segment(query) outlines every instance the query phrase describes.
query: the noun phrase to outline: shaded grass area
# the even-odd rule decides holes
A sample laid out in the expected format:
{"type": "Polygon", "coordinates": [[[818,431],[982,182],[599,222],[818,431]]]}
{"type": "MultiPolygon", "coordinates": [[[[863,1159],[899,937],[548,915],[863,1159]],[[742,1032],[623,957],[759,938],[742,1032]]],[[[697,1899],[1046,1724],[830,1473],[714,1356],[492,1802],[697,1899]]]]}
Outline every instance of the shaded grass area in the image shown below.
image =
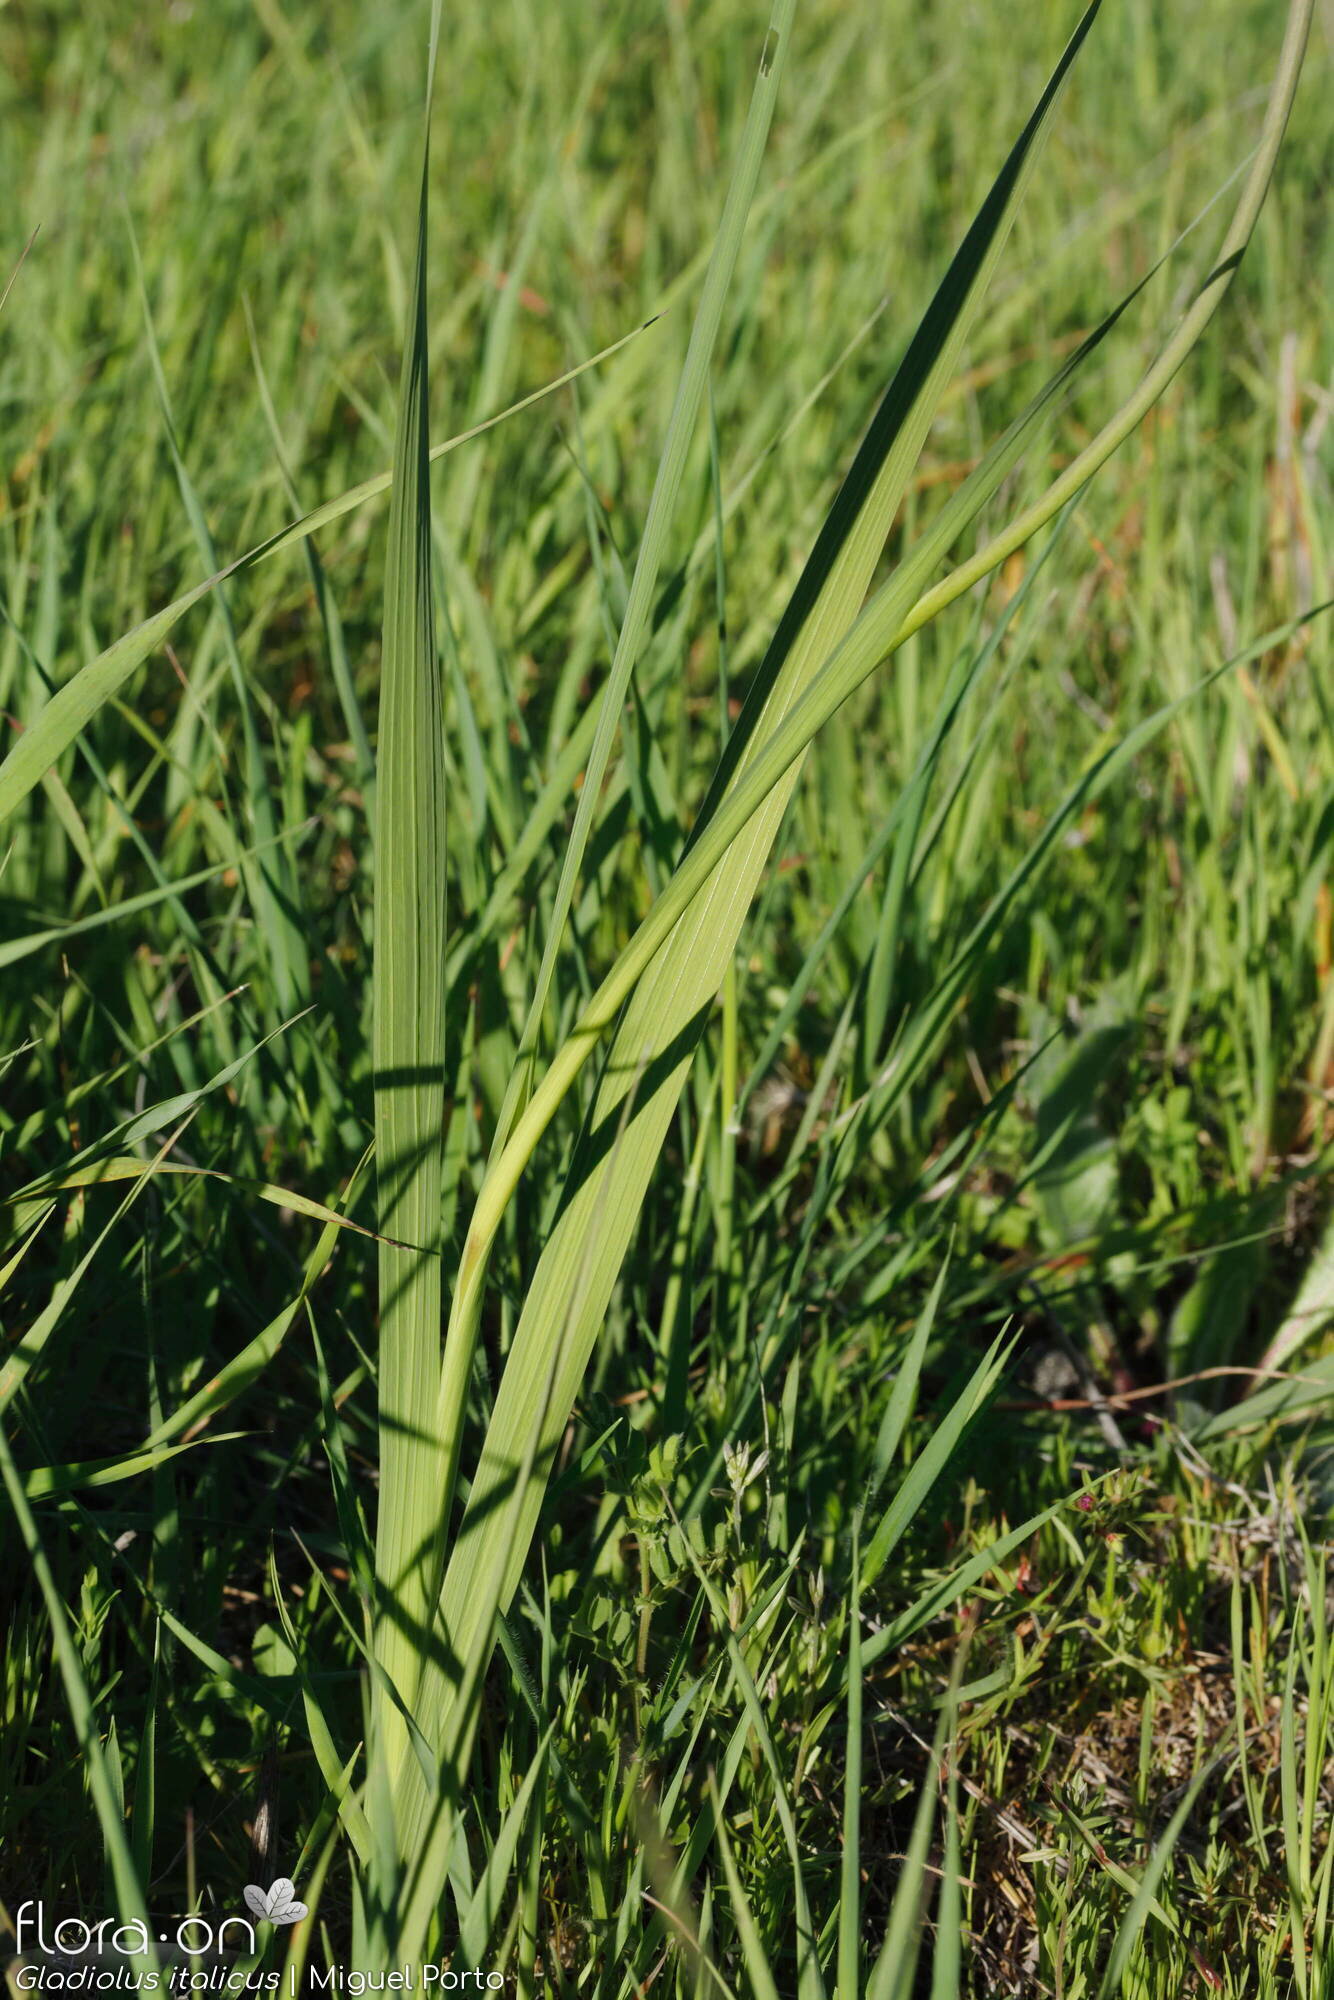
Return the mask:
{"type": "MultiPolygon", "coordinates": [[[[1330,985],[1328,636],[1290,621],[1328,597],[1331,257],[1318,36],[1269,207],[1235,295],[1186,373],[1048,544],[903,648],[824,731],[790,807],[725,991],[690,1075],[574,1419],[561,1440],[536,1548],[487,1687],[470,1781],[473,1878],[554,1721],[488,1949],[507,1955],[522,1991],[710,1991],[678,1938],[684,1923],[744,1990],[736,1897],[696,1854],[675,1920],[654,1913],[708,1800],[707,1772],[741,1744],[726,1824],[746,1900],[784,1993],[797,1988],[788,1800],[817,1927],[838,1907],[853,1557],[847,1534],[930,1285],[945,1273],[901,1466],[915,1463],[1002,1328],[1018,1334],[1008,1374],[861,1597],[867,1649],[1010,1528],[1057,1510],[869,1664],[862,1717],[862,1912],[869,1955],[888,1918],[960,1636],[971,1633],[955,1745],[967,1976],[977,1993],[1095,1992],[1119,1920],[1185,1785],[1212,1765],[1158,1890],[1123,1991],[1325,1991],[1324,1405],[1313,1397],[1302,1449],[1224,1416],[1286,1331],[1294,1367],[1320,1354],[1324,1305],[1286,1321],[1325,1224],[1334,998],[1330,985]],[[943,970],[1099,754],[1269,631],[1282,636],[1206,688],[1063,826],[923,1043],[943,970]],[[730,1632],[763,1696],[774,1759],[746,1732],[730,1632]]],[[[375,1244],[294,1206],[340,1202],[371,1133],[372,772],[379,677],[382,531],[361,509],[300,552],[229,584],[111,701],[5,831],[1,1194],[26,1190],[4,1252],[7,1414],[154,1907],[233,1906],[246,1874],[262,1770],[280,1828],[270,1870],[305,1875],[333,1819],[311,1741],[308,1698],[329,1718],[340,1763],[364,1731],[361,1656],[338,1614],[350,1606],[378,1474],[375,1244]],[[30,1191],[102,1149],[201,1170],[54,1197],[30,1191]],[[181,1455],[99,1486],[87,1461],[119,1461],[196,1396],[181,1455]],[[262,1340],[213,1414],[210,1384],[262,1340]]],[[[48,690],[139,618],[297,511],[384,469],[409,275],[401,217],[411,210],[416,16],[393,10],[173,9],[132,37],[115,9],[89,10],[76,32],[0,15],[0,163],[42,229],[6,305],[0,358],[0,708],[20,728],[48,690]]],[[[548,934],[562,847],[614,643],[724,174],[744,114],[757,23],[737,7],[626,9],[605,21],[521,7],[455,23],[434,131],[428,296],[432,437],[443,438],[660,314],[605,366],[447,459],[435,475],[432,565],[444,668],[449,948],[445,1242],[462,1242],[548,934]]],[[[557,971],[546,1053],[666,879],[768,638],[885,376],[1054,57],[1042,12],[809,8],[711,370],[649,633],[557,971]]],[[[1070,346],[1202,211],[1253,135],[1272,61],[1270,11],[1234,4],[1224,34],[1160,23],[1147,7],[1116,11],[1077,77],[972,349],[891,538],[892,557],[1070,346]]],[[[111,1907],[84,1756],[51,1668],[47,1613],[18,1563],[5,1651],[4,1904],[111,1907]]],[[[557,1208],[574,1116],[559,1120],[505,1217],[475,1377],[477,1435],[557,1208]]],[[[1193,235],[1103,350],[1005,499],[1026,498],[1133,381],[1205,253],[1193,235]]],[[[345,1861],[335,1854],[321,1909],[336,1952],[352,1929],[345,1861]]]]}

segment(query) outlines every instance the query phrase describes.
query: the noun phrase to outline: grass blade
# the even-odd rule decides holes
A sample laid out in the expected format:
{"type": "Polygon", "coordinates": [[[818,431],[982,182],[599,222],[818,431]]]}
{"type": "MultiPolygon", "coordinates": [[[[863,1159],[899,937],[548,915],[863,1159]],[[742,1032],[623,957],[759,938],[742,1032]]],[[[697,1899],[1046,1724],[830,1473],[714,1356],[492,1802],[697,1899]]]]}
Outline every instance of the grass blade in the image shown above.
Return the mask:
{"type": "MultiPolygon", "coordinates": [[[[0,766],[0,822],[9,816],[124,682],[170,635],[183,616],[227,580],[300,543],[324,527],[391,490],[393,469],[359,483],[270,535],[116,639],[66,681],[32,719],[0,766]]],[[[498,413],[431,447],[427,456],[432,463],[534,405],[621,350],[654,323],[650,320],[498,413]]]]}
{"type": "Polygon", "coordinates": [[[22,1479],[14,1463],[9,1445],[0,1429],[0,1470],[28,1560],[46,1605],[56,1659],[104,1841],[111,1883],[122,1921],[138,1922],[143,1928],[149,1966],[156,1967],[157,1958],[148,1926],[143,1892],[122,1813],[118,1805],[114,1776],[101,1738],[92,1699],[60,1591],[53,1576],[24,1493],[22,1479]]]}
{"type": "Polygon", "coordinates": [[[863,1686],[860,1538],[860,1517],[853,1526],[848,1620],[846,1760],[838,1926],[836,2000],[858,2000],[861,1990],[861,1876],[860,1819],[862,1774],[863,1686]]]}
{"type": "Polygon", "coordinates": [[[709,1771],[709,1792],[714,1812],[714,1824],[732,1908],[752,1992],[757,2000],[779,2000],[779,1995],[734,1858],[714,1773],[709,1771]]]}
{"type": "Polygon", "coordinates": [[[752,202],[790,40],[795,0],[779,0],[773,12],[745,126],[677,390],[591,750],[545,940],[543,954],[518,1055],[493,1140],[493,1157],[503,1148],[515,1116],[527,1100],[539,1032],[604,777],[635,663],[645,636],[668,533],[698,415],[747,216],[752,202]]]}

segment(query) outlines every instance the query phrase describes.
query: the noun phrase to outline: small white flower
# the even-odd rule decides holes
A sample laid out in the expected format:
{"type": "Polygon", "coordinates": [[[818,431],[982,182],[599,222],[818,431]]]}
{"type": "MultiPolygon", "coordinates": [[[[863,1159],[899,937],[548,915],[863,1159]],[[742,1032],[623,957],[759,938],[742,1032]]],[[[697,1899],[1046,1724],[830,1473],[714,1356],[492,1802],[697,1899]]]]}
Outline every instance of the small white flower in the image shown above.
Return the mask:
{"type": "Polygon", "coordinates": [[[767,1450],[760,1452],[752,1464],[749,1443],[741,1442],[736,1444],[725,1443],[723,1449],[724,1468],[730,1485],[738,1495],[763,1474],[769,1461],[769,1454],[767,1450]]]}

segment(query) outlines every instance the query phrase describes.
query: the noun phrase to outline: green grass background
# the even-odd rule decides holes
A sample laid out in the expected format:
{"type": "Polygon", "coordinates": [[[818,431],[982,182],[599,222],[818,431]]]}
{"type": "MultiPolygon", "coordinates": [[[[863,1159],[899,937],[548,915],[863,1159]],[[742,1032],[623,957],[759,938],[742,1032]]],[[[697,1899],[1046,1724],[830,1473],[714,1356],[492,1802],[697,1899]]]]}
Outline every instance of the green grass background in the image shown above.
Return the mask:
{"type": "MultiPolygon", "coordinates": [[[[1070,824],[926,1054],[878,1103],[854,1154],[838,1125],[896,1061],[942,970],[1081,773],[1162,704],[1330,593],[1334,242],[1327,224],[1329,13],[1319,14],[1275,187],[1233,293],[1162,405],[1044,543],[899,654],[818,740],[736,959],[735,1008],[707,1034],[571,1427],[476,1759],[473,1868],[539,1736],[523,1694],[558,1723],[496,1936],[529,1990],[631,1993],[669,1950],[641,1895],[743,1713],[666,1499],[694,1526],[742,1621],[792,1800],[818,1923],[837,1906],[849,1519],[913,1322],[949,1254],[912,1441],[1007,1322],[1021,1333],[1002,1399],[973,1431],[863,1603],[872,1632],[936,1577],[1065,1493],[1114,1470],[1088,1517],[1072,1513],[983,1578],[960,1730],[967,1990],[1091,1993],[1134,1878],[1174,1801],[1238,1716],[1246,1734],[1194,1809],[1124,1991],[1326,1991],[1323,1571],[1326,1524],[1319,1403],[1294,1457],[1293,1432],[1222,1421],[1236,1377],[1216,1376],[1103,1419],[1030,1407],[1255,1362],[1284,1323],[1328,1209],[1334,714],[1319,620],[1194,698],[1070,824]],[[917,763],[952,667],[984,650],[899,882],[885,859],[822,934],[917,763]],[[734,1496],[724,1444],[769,1452],[762,1474],[734,1496]]],[[[255,1182],[325,1203],[344,1189],[370,1135],[371,774],[384,542],[380,507],[220,591],[194,612],[5,827],[0,1193],[11,1198],[155,1104],[193,1114],[171,1157],[228,1178],[157,1178],[17,1213],[0,1295],[7,1337],[49,1333],[6,1419],[21,1468],[61,1468],[133,1449],[295,1299],[320,1222],[255,1196],[255,1182]],[[206,870],[149,907],[18,948],[206,870]]],[[[14,190],[4,276],[41,225],[0,317],[0,727],[12,733],[85,659],[283,521],[388,465],[404,336],[424,26],[418,9],[175,4],[0,10],[0,184],[14,190]]],[[[653,325],[572,386],[449,456],[433,477],[450,810],[446,1218],[458,1242],[514,1057],[575,793],[520,839],[605,675],[764,22],[738,1],[449,10],[431,134],[432,439],[447,438],[653,318],[653,325]]],[[[558,972],[557,1034],[667,878],[741,695],[894,361],[1074,19],[988,0],[918,9],[809,0],[693,445],[654,618],[558,972]]],[[[281,1772],[282,1862],[320,1830],[322,1789],[276,1588],[336,1725],[342,1757],[362,1729],[355,1654],[330,1601],[350,1584],[329,1456],[374,1515],[375,1245],[348,1231],[267,1369],[189,1453],[124,1483],[33,1493],[155,1906],[235,1899],[267,1749],[281,1772]],[[155,1622],[155,1605],[214,1651],[214,1667],[155,1622]]],[[[1277,9],[1108,8],[1077,71],[956,390],[946,398],[892,554],[1080,335],[1195,221],[1253,144],[1280,32],[1277,9]]],[[[5,1903],[38,1893],[70,1912],[107,1903],[78,1740],[51,1665],[46,1611],[15,1555],[0,1732],[5,1903]]],[[[959,1606],[868,1673],[862,1804],[867,1938],[881,1935],[955,1643],[959,1606]]],[[[1045,442],[1058,467],[1129,391],[1223,210],[1202,223],[1104,346],[1045,442]]],[[[772,1771],[752,1743],[728,1830],[785,1991],[793,1949],[791,1882],[772,1771]]],[[[559,1191],[565,1119],[508,1217],[483,1330],[481,1415],[559,1191]]],[[[722,1885],[694,1890],[719,1963],[743,1964],[722,1885]]],[[[670,1950],[659,1990],[708,1991],[670,1950]]],[[[346,1917],[335,1859],[324,1906],[335,1942],[346,1917]]]]}

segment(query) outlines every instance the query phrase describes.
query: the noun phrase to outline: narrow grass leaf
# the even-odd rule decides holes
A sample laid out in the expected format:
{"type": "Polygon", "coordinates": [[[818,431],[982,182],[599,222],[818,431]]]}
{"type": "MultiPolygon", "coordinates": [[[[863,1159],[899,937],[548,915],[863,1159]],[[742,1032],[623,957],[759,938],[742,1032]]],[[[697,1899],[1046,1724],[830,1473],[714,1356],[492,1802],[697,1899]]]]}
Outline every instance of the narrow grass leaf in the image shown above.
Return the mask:
{"type": "Polygon", "coordinates": [[[458,1956],[463,1967],[478,1967],[481,1963],[497,1919],[505,1901],[520,1834],[539,1782],[545,1773],[549,1747],[555,1724],[544,1732],[532,1762],[502,1822],[470,1901],[461,1912],[458,1931],[458,1956]]]}
{"type": "MultiPolygon", "coordinates": [[[[182,1433],[192,1436],[254,1383],[278,1353],[305,1300],[329,1263],[341,1232],[337,1222],[327,1223],[305,1264],[301,1286],[295,1298],[216,1373],[160,1424],[145,1442],[145,1450],[156,1449],[182,1433]]],[[[369,1149],[353,1172],[344,1200],[350,1206],[369,1159],[369,1149]]]]}
{"type": "MultiPolygon", "coordinates": [[[[287,1014],[309,993],[308,955],[296,916],[299,905],[297,885],[285,847],[279,843],[274,801],[264,763],[253,698],[247,682],[227,592],[220,584],[213,598],[242,727],[246,806],[256,848],[265,851],[265,862],[243,864],[249,896],[266,943],[269,969],[279,1010],[287,1014]]],[[[219,567],[211,534],[178,441],[171,401],[154,328],[137,237],[127,211],[126,218],[150,361],[164,430],[185,512],[198,550],[207,571],[216,575],[219,567]]]]}
{"type": "Polygon", "coordinates": [[[149,1967],[157,1968],[157,1958],[148,1924],[143,1891],[123,1817],[123,1797],[118,1800],[111,1767],[102,1742],[92,1698],[60,1590],[51,1571],[8,1442],[0,1428],[0,1470],[26,1554],[47,1609],[55,1657],[103,1839],[117,1909],[123,1921],[137,1921],[144,1929],[149,1967]]]}
{"type": "Polygon", "coordinates": [[[709,1793],[713,1808],[715,1833],[726,1879],[732,1911],[754,2000],[779,2000],[779,1991],[762,1944],[734,1857],[715,1776],[711,1769],[708,1775],[709,1793]]]}
{"type": "Polygon", "coordinates": [[[848,1612],[847,1713],[837,1958],[836,2000],[861,2000],[861,1844],[860,1821],[862,1778],[863,1700],[860,1516],[853,1526],[848,1612]]]}
{"type": "Polygon", "coordinates": [[[970,1425],[989,1402],[1013,1352],[1015,1338],[1002,1334],[993,1344],[946,1415],[936,1423],[927,1442],[913,1462],[872,1536],[863,1562],[862,1587],[870,1586],[954,1455],[970,1425]]]}
{"type": "Polygon", "coordinates": [[[1132,1897],[1118,1930],[1098,1992],[1098,2000],[1114,2000],[1114,1996],[1125,1991],[1132,1953],[1152,1913],[1171,1928],[1176,1928],[1157,1899],[1157,1891],[1204,1782],[1213,1766],[1207,1761],[1195,1775],[1158,1842],[1139,1881],[1133,1885],[1132,1897]]]}
{"type": "Polygon", "coordinates": [[[0,1412],[4,1411],[19,1390],[27,1387],[73,1297],[97,1255],[152,1178],[152,1170],[177,1143],[189,1122],[189,1115],[167,1138],[145,1175],[131,1185],[130,1190],[69,1274],[58,1281],[42,1310],[10,1350],[0,1370],[0,1412]]]}
{"type": "MultiPolygon", "coordinates": [[[[9,816],[136,668],[164,643],[182,617],[226,580],[307,539],[318,530],[391,490],[393,470],[361,482],[261,541],[119,637],[66,681],[34,716],[0,766],[0,822],[9,816]]],[[[429,449],[433,462],[534,405],[618,352],[654,323],[650,320],[502,411],[429,449]]]]}

